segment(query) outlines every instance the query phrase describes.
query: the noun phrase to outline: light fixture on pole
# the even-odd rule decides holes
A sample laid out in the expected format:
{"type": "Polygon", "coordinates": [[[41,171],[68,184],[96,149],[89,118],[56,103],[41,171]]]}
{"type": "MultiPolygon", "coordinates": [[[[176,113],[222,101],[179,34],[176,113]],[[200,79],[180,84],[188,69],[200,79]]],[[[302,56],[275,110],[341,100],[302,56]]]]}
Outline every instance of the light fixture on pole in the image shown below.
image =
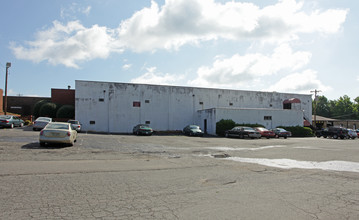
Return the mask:
{"type": "Polygon", "coordinates": [[[8,74],[8,70],[11,66],[11,64],[12,63],[8,62],[6,64],[6,72],[5,87],[5,93],[4,108],[4,113],[6,116],[7,112],[7,88],[8,74]]]}

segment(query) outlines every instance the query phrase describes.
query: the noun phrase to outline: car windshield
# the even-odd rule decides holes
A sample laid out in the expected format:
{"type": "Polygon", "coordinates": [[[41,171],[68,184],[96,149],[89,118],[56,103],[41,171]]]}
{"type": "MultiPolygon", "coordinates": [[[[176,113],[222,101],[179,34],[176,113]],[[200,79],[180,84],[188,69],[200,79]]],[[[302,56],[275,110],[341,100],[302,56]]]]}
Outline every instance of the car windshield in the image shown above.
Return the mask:
{"type": "Polygon", "coordinates": [[[200,129],[199,126],[193,125],[192,126],[191,124],[190,129],[200,129]]]}
{"type": "Polygon", "coordinates": [[[281,128],[276,129],[281,132],[286,132],[286,130],[281,128]]]}
{"type": "Polygon", "coordinates": [[[268,131],[268,129],[260,127],[256,129],[260,130],[258,131],[268,131]]]}
{"type": "Polygon", "coordinates": [[[149,126],[145,125],[141,125],[140,127],[141,129],[150,128],[149,126]]]}
{"type": "Polygon", "coordinates": [[[69,123],[74,124],[79,124],[79,121],[68,121],[69,123]]]}
{"type": "Polygon", "coordinates": [[[68,130],[69,128],[67,124],[50,124],[45,128],[48,129],[61,129],[68,130]]]}
{"type": "Polygon", "coordinates": [[[46,121],[50,122],[52,120],[49,118],[44,117],[40,117],[35,120],[37,121],[46,121]]]}
{"type": "Polygon", "coordinates": [[[250,127],[244,127],[243,129],[246,131],[254,131],[254,129],[250,127]]]}

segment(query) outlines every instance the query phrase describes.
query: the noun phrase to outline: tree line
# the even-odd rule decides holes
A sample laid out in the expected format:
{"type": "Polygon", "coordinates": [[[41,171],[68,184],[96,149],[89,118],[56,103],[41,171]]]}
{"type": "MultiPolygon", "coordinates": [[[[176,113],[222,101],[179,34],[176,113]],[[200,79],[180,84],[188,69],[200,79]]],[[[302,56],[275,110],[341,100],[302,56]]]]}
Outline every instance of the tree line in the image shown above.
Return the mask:
{"type": "Polygon", "coordinates": [[[313,102],[312,109],[313,107],[313,114],[314,114],[325,117],[336,119],[348,119],[359,120],[359,96],[354,99],[354,102],[352,102],[349,96],[345,95],[336,100],[329,100],[324,96],[318,96],[313,102]]]}

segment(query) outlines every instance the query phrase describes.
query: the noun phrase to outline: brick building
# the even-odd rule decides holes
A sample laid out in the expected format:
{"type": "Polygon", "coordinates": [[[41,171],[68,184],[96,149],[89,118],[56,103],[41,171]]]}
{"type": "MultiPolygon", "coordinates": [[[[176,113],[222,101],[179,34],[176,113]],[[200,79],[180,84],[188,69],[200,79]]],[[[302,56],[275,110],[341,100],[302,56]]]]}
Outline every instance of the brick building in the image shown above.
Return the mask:
{"type": "Polygon", "coordinates": [[[69,89],[51,89],[51,102],[64,105],[71,105],[75,106],[75,91],[74,89],[70,89],[70,87],[67,88],[69,89]]]}
{"type": "Polygon", "coordinates": [[[3,109],[3,91],[4,90],[0,89],[0,115],[3,115],[4,114],[3,109]]]}
{"type": "MultiPolygon", "coordinates": [[[[63,105],[71,105],[75,106],[75,90],[70,88],[66,89],[51,89],[51,97],[37,97],[15,96],[7,96],[7,112],[15,114],[18,114],[22,116],[29,116],[33,114],[34,105],[39,101],[44,100],[55,103],[63,105]]],[[[3,109],[3,90],[0,89],[0,114],[4,114],[3,109]]]]}
{"type": "Polygon", "coordinates": [[[34,106],[38,101],[45,100],[51,101],[51,98],[47,97],[35,97],[17,96],[8,96],[7,99],[7,112],[15,114],[18,114],[22,116],[28,116],[33,114],[33,110],[34,106]]]}

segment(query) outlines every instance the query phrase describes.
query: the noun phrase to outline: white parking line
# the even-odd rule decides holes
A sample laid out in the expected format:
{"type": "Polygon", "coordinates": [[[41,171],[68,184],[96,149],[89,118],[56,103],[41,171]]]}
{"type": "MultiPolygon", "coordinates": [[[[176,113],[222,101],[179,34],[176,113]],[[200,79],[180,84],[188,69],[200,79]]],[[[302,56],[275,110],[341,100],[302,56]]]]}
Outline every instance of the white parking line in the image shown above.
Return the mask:
{"type": "Polygon", "coordinates": [[[207,149],[219,150],[224,151],[255,151],[268,149],[273,148],[278,148],[287,147],[283,145],[274,145],[272,146],[266,146],[255,148],[245,148],[237,147],[239,148],[235,147],[207,147],[207,149]]]}
{"type": "Polygon", "coordinates": [[[337,161],[326,161],[322,162],[308,161],[300,161],[289,159],[274,159],[252,158],[230,157],[229,158],[225,158],[225,160],[231,160],[241,162],[249,163],[253,163],[267,166],[280,168],[287,169],[299,168],[300,169],[316,169],[336,171],[359,172],[359,162],[337,161]]]}

